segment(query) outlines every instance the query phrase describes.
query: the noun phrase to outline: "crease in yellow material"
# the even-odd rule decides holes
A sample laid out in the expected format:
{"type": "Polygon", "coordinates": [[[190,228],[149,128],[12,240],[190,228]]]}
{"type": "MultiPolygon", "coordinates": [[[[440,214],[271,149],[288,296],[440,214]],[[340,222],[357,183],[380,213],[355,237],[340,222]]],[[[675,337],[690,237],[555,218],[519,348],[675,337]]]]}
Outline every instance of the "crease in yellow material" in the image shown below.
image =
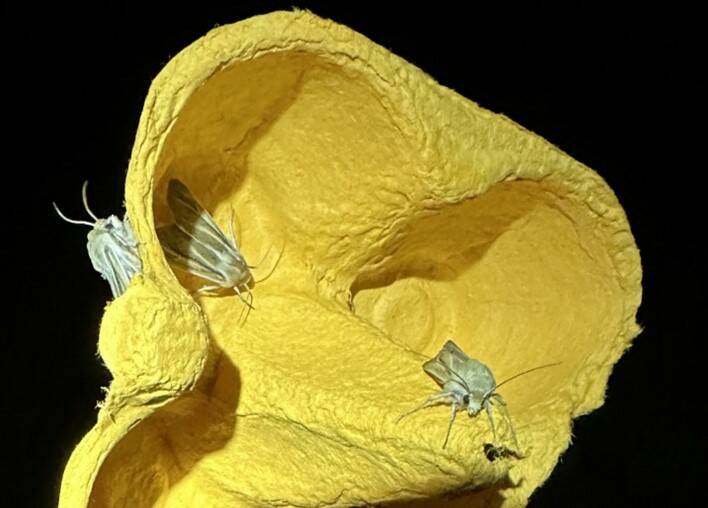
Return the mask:
{"type": "Polygon", "coordinates": [[[114,377],[94,427],[74,450],[64,472],[59,507],[342,506],[390,501],[405,506],[430,505],[446,493],[465,494],[456,504],[520,506],[547,477],[569,442],[572,418],[601,406],[610,369],[639,331],[634,318],[641,298],[641,262],[625,214],[611,190],[597,174],[539,137],[438,84],[420,70],[344,26],[301,12],[276,12],[212,30],[173,58],[153,81],[144,106],[126,180],[126,207],[139,242],[144,271],[124,294],[107,307],[100,329],[99,350],[114,377]],[[255,309],[242,324],[238,297],[198,298],[189,293],[196,281],[174,276],[154,234],[156,225],[171,221],[165,200],[166,182],[174,176],[182,180],[225,228],[233,207],[241,225],[240,245],[247,260],[258,260],[272,247],[286,246],[273,274],[254,288],[255,309]],[[552,361],[563,362],[531,380],[510,383],[502,388],[526,459],[487,461],[483,449],[491,434],[485,418],[458,417],[446,449],[440,449],[450,412],[447,406],[432,408],[396,423],[397,417],[437,389],[420,367],[449,338],[492,369],[497,379],[552,361]]]}

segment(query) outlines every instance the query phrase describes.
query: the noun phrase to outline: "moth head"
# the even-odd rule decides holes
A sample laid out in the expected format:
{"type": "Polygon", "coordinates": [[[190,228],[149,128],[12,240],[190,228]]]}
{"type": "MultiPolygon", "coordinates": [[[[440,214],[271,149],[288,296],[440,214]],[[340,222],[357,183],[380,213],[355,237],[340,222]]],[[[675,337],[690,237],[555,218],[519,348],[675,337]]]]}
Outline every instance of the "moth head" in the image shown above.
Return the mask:
{"type": "Polygon", "coordinates": [[[114,242],[125,245],[135,245],[132,230],[128,231],[124,226],[123,222],[116,215],[112,215],[104,219],[97,219],[87,237],[90,242],[94,241],[98,238],[102,237],[107,234],[111,237],[114,242]]]}
{"type": "Polygon", "coordinates": [[[107,229],[122,229],[123,225],[122,221],[115,215],[111,215],[105,219],[101,219],[97,220],[96,224],[100,224],[107,229]]]}
{"type": "Polygon", "coordinates": [[[219,264],[220,271],[224,277],[224,287],[232,287],[236,285],[240,288],[250,287],[253,280],[251,273],[244,259],[236,251],[235,255],[228,253],[223,253],[222,263],[219,264]]]}
{"type": "Polygon", "coordinates": [[[468,414],[471,416],[476,416],[481,410],[484,398],[482,393],[474,392],[470,392],[463,395],[463,402],[467,409],[468,414]]]}

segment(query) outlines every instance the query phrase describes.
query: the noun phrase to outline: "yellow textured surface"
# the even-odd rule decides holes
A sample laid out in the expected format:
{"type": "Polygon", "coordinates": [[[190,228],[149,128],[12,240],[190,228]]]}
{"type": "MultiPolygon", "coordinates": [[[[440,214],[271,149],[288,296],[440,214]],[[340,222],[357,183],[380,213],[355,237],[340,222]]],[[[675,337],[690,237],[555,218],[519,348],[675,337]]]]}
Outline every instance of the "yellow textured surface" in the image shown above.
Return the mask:
{"type": "Polygon", "coordinates": [[[596,173],[503,116],[495,115],[438,84],[420,70],[350,29],[304,12],[278,12],[215,29],[176,56],[152,83],[140,122],[126,183],[126,205],[140,244],[145,274],[107,308],[100,332],[100,353],[114,377],[95,426],[73,452],[63,477],[60,507],[132,507],[339,506],[440,497],[446,492],[470,492],[451,504],[519,506],[547,478],[570,438],[571,419],[601,405],[610,369],[638,332],[635,315],[641,296],[639,256],[624,213],[610,189],[596,173]],[[234,296],[194,299],[187,290],[196,281],[176,278],[166,262],[155,235],[155,225],[171,220],[165,202],[166,182],[178,176],[225,227],[232,206],[240,219],[242,251],[251,264],[265,258],[255,278],[266,275],[282,245],[285,249],[271,276],[254,287],[255,310],[240,324],[241,302],[234,296]],[[498,380],[552,360],[563,364],[503,386],[526,459],[488,462],[481,447],[492,438],[484,417],[458,416],[447,449],[441,449],[449,413],[448,406],[426,409],[396,424],[395,419],[438,388],[420,367],[449,338],[492,368],[498,380]]]}

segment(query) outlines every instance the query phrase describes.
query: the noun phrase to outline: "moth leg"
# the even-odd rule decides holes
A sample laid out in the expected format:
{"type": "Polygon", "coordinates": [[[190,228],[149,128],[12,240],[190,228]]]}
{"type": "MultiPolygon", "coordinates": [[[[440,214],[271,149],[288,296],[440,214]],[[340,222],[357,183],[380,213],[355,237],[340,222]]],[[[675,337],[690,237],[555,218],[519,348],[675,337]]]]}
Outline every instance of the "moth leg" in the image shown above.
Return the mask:
{"type": "Polygon", "coordinates": [[[449,424],[447,430],[446,436],[442,447],[443,449],[445,448],[449,438],[450,432],[451,434],[451,429],[455,419],[458,407],[456,402],[453,402],[451,406],[451,412],[449,424]]]}
{"type": "Polygon", "coordinates": [[[492,406],[489,400],[489,398],[484,404],[485,409],[488,416],[490,426],[493,436],[494,444],[498,443],[497,437],[492,411],[492,406]]]}
{"type": "Polygon", "coordinates": [[[404,417],[408,416],[413,413],[425,408],[428,407],[445,402],[445,400],[449,398],[449,394],[446,392],[438,392],[440,393],[433,394],[420,405],[407,412],[403,414],[397,418],[396,423],[400,422],[404,417]]]}
{"type": "Polygon", "coordinates": [[[501,405],[506,406],[506,402],[500,394],[496,393],[493,393],[489,396],[492,398],[501,404],[501,405]]]}
{"type": "Polygon", "coordinates": [[[198,294],[208,295],[206,296],[211,296],[215,295],[214,290],[222,289],[221,288],[221,286],[216,285],[213,285],[209,286],[204,286],[200,288],[196,291],[198,294]]]}
{"type": "Polygon", "coordinates": [[[246,289],[248,293],[251,297],[251,302],[249,302],[245,300],[240,290],[239,286],[234,286],[234,290],[239,298],[245,305],[249,307],[249,309],[254,309],[254,308],[251,303],[253,299],[250,289],[246,288],[246,289]]]}
{"type": "Polygon", "coordinates": [[[498,394],[495,393],[490,396],[498,402],[501,411],[511,433],[515,448],[520,451],[520,448],[514,428],[509,414],[505,400],[498,394]]]}
{"type": "MultiPolygon", "coordinates": [[[[246,287],[247,294],[249,301],[247,302],[244,301],[245,305],[242,309],[239,318],[239,323],[243,322],[244,324],[247,319],[251,311],[254,307],[252,306],[253,298],[253,294],[247,286],[246,287]],[[244,318],[243,315],[244,311],[247,312],[244,318]],[[243,316],[243,321],[242,319],[243,316]]],[[[236,286],[234,289],[240,297],[240,292],[239,294],[236,286]]]]}

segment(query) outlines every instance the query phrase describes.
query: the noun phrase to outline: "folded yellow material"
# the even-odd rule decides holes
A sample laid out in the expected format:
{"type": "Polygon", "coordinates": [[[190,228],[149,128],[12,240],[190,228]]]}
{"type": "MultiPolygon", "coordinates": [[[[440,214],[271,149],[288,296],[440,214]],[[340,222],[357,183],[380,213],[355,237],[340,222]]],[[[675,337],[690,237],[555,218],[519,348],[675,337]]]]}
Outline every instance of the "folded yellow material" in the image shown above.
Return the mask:
{"type": "Polygon", "coordinates": [[[463,495],[463,506],[521,505],[548,476],[569,441],[572,418],[601,406],[610,369],[638,332],[634,317],[641,298],[641,263],[625,214],[608,185],[593,171],[505,117],[491,113],[437,83],[420,70],[352,30],[306,12],[276,12],[212,30],[169,62],[152,84],[139,125],[126,182],[126,207],[140,245],[143,269],[125,294],[105,308],[98,348],[114,378],[94,426],[72,453],[63,477],[59,507],[134,507],[338,506],[433,498],[452,492],[463,495]],[[190,293],[200,282],[172,272],[157,241],[155,226],[172,221],[164,193],[170,177],[183,181],[226,231],[234,209],[242,254],[255,268],[254,308],[244,322],[238,296],[198,297],[190,293]],[[398,417],[439,389],[420,368],[449,338],[492,369],[497,381],[545,362],[563,362],[501,386],[525,457],[488,460],[483,447],[492,440],[486,416],[458,415],[446,448],[442,448],[450,407],[427,408],[396,423],[398,417]]]}

